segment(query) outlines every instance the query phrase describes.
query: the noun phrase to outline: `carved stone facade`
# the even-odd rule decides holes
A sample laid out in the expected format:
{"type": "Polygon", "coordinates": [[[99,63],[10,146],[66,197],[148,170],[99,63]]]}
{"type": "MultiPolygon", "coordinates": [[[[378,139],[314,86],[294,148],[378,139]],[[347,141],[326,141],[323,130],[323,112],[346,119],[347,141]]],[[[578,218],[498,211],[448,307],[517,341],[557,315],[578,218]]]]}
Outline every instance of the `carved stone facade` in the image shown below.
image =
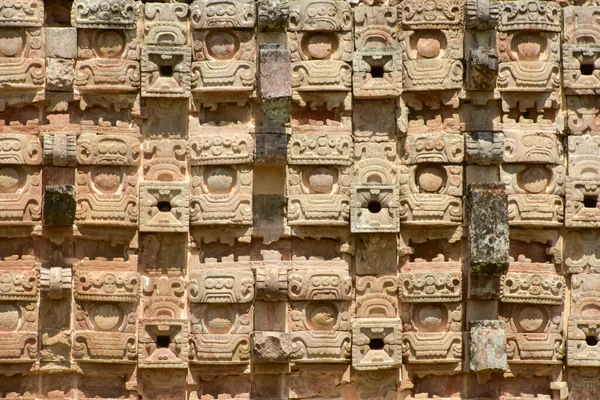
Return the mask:
{"type": "Polygon", "coordinates": [[[600,391],[600,1],[589,0],[0,0],[0,400],[214,400],[218,399],[489,400],[598,400],[600,391]]]}

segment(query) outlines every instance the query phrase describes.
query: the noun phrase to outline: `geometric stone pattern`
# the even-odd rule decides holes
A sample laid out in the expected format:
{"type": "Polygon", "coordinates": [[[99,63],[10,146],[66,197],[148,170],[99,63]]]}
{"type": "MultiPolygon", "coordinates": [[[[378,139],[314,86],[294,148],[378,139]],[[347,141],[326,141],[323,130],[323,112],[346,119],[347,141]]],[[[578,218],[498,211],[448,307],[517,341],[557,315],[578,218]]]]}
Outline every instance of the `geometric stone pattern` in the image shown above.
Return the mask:
{"type": "Polygon", "coordinates": [[[596,1],[494,0],[245,0],[142,1],[138,0],[0,0],[0,399],[108,400],[233,399],[599,399],[600,389],[600,7],[596,1]]]}

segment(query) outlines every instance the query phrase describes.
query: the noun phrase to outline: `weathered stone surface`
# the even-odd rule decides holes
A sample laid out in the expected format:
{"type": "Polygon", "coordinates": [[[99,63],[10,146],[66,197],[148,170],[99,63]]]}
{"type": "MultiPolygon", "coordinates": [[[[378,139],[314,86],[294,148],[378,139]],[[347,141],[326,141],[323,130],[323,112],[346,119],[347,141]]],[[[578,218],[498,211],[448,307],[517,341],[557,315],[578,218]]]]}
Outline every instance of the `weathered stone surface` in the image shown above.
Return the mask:
{"type": "Polygon", "coordinates": [[[473,372],[480,373],[498,373],[506,371],[508,367],[506,353],[506,340],[505,325],[503,321],[493,320],[470,321],[469,369],[473,372]]]}
{"type": "Polygon", "coordinates": [[[483,0],[0,0],[0,399],[42,400],[305,399],[600,399],[600,245],[600,7],[596,1],[483,0]]]}
{"type": "Polygon", "coordinates": [[[43,221],[45,225],[52,226],[71,226],[74,222],[76,209],[75,190],[74,186],[70,185],[52,185],[44,187],[44,202],[43,221]]]}
{"type": "Polygon", "coordinates": [[[45,32],[46,56],[52,58],[73,59],[77,58],[77,28],[68,28],[46,27],[45,32]]]}
{"type": "Polygon", "coordinates": [[[292,351],[292,343],[290,333],[257,331],[252,333],[253,355],[258,362],[270,362],[277,363],[288,362],[292,351]]]}
{"type": "Polygon", "coordinates": [[[491,275],[497,275],[507,272],[509,258],[508,204],[505,187],[501,184],[471,184],[468,192],[469,228],[469,258],[471,273],[483,273],[491,275]]]}

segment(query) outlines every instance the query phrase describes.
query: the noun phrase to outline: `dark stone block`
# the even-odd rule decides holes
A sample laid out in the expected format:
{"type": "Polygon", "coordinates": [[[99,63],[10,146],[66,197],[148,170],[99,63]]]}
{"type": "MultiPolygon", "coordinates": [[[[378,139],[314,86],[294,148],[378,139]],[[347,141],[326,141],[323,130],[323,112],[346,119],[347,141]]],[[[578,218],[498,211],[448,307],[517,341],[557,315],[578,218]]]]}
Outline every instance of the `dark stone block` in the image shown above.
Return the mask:
{"type": "Polygon", "coordinates": [[[507,272],[509,263],[509,237],[508,214],[508,199],[504,184],[490,183],[483,184],[470,184],[468,190],[469,246],[470,273],[494,275],[499,275],[507,272]]]}
{"type": "Polygon", "coordinates": [[[76,209],[75,188],[73,185],[51,185],[45,186],[44,195],[43,221],[44,225],[53,226],[72,226],[74,222],[76,209]]]}
{"type": "Polygon", "coordinates": [[[284,226],[284,213],[285,197],[282,195],[275,195],[266,194],[262,195],[253,195],[253,207],[254,225],[257,226],[284,226]]]}
{"type": "Polygon", "coordinates": [[[285,165],[287,161],[287,135],[284,133],[266,133],[264,134],[256,134],[255,138],[256,145],[255,160],[255,164],[270,165],[285,165]]]}

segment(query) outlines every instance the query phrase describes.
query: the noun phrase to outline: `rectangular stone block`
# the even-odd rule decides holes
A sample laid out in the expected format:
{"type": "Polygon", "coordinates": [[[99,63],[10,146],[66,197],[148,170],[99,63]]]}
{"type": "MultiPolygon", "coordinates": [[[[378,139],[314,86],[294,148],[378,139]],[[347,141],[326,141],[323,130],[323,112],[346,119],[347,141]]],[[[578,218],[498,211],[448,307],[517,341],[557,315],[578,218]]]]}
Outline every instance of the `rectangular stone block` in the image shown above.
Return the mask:
{"type": "Polygon", "coordinates": [[[470,322],[469,367],[470,371],[478,373],[481,372],[493,373],[506,371],[508,367],[506,351],[506,341],[505,322],[498,320],[476,320],[470,322]]]}
{"type": "Polygon", "coordinates": [[[271,100],[289,97],[292,95],[291,88],[291,57],[290,50],[284,46],[277,44],[259,44],[259,58],[260,76],[259,81],[260,93],[262,100],[271,100]]]}
{"type": "Polygon", "coordinates": [[[490,183],[486,184],[469,184],[468,197],[469,256],[471,273],[481,273],[495,275],[504,273],[508,270],[509,256],[508,198],[504,184],[497,184],[490,183]]]}
{"type": "Polygon", "coordinates": [[[45,27],[45,36],[46,56],[53,58],[73,59],[77,58],[77,28],[59,27],[45,27]]]}
{"type": "Polygon", "coordinates": [[[285,165],[287,160],[287,135],[284,133],[268,133],[266,134],[257,134],[255,138],[256,140],[256,147],[255,164],[272,165],[285,165]]]}
{"type": "Polygon", "coordinates": [[[74,186],[70,185],[50,185],[44,187],[44,206],[43,217],[44,225],[55,226],[72,226],[74,222],[76,209],[75,192],[74,186]]]}

